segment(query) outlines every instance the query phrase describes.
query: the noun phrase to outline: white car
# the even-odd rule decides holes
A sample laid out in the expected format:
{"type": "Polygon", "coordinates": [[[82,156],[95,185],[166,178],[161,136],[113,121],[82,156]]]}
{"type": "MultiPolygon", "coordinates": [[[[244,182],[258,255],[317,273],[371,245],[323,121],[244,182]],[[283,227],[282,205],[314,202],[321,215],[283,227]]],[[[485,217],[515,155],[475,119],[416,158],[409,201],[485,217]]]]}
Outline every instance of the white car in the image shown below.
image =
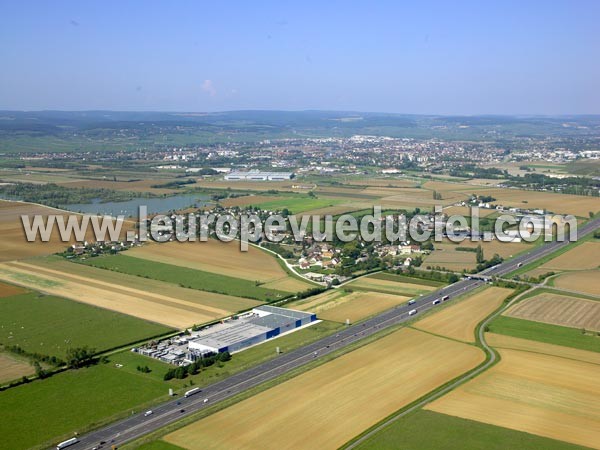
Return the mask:
{"type": "Polygon", "coordinates": [[[149,410],[145,412],[144,415],[146,417],[147,417],[153,414],[153,411],[151,410],[149,410]]]}

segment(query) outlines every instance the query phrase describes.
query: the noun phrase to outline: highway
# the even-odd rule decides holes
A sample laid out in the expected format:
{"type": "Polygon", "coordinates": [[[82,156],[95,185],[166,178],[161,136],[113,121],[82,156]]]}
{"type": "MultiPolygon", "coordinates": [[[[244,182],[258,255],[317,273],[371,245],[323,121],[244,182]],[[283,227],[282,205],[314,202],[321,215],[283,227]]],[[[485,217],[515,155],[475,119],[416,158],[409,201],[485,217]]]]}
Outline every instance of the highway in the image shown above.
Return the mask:
{"type": "MultiPolygon", "coordinates": [[[[417,316],[436,306],[433,301],[449,295],[448,303],[458,296],[482,286],[483,281],[476,279],[464,279],[430,294],[417,297],[414,305],[401,305],[363,322],[345,328],[337,333],[326,337],[305,346],[280,355],[271,360],[231,376],[226,379],[203,388],[201,392],[187,398],[179,397],[152,408],[153,413],[146,417],[143,411],[114,423],[79,437],[80,442],[67,448],[75,450],[97,448],[102,441],[102,448],[110,448],[111,444],[117,446],[145,435],[195,412],[204,409],[298,368],[368,337],[384,329],[406,321],[416,316],[409,316],[409,310],[417,309],[417,316]]],[[[502,276],[558,250],[569,243],[569,241],[548,243],[479,273],[478,277],[502,276]]],[[[577,230],[579,239],[600,227],[600,218],[596,218],[577,230]]]]}

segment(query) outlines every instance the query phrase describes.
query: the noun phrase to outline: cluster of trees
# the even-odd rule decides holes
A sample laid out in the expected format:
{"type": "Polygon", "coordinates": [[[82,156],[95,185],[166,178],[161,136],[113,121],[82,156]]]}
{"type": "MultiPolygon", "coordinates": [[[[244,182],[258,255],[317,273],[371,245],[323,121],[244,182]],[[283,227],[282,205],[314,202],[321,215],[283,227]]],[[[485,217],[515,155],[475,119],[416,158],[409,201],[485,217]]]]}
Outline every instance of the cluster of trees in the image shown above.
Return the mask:
{"type": "Polygon", "coordinates": [[[537,190],[542,189],[548,189],[568,194],[591,196],[597,197],[600,196],[600,181],[586,177],[576,177],[558,178],[550,177],[546,175],[538,173],[526,173],[523,177],[518,176],[512,177],[507,184],[511,186],[524,187],[537,190]]]}
{"type": "Polygon", "coordinates": [[[326,288],[318,287],[313,287],[315,288],[310,288],[304,291],[298,292],[296,296],[297,299],[301,299],[316,295],[326,290],[324,289],[326,288]]]}
{"type": "Polygon", "coordinates": [[[191,184],[195,184],[197,182],[193,179],[187,179],[183,180],[176,180],[169,182],[161,184],[156,184],[150,186],[153,188],[166,188],[177,189],[183,186],[191,184]]]}
{"type": "Polygon", "coordinates": [[[503,262],[503,258],[498,255],[499,254],[494,254],[492,258],[488,260],[483,260],[477,264],[476,268],[472,273],[480,272],[481,271],[490,267],[494,266],[503,262]]]}
{"type": "Polygon", "coordinates": [[[261,246],[278,254],[284,258],[285,259],[291,259],[295,257],[295,256],[294,252],[279,245],[274,243],[268,242],[262,242],[261,246]]]}
{"type": "Polygon", "coordinates": [[[431,268],[427,271],[417,271],[410,267],[405,271],[400,268],[395,271],[396,274],[400,274],[416,278],[427,280],[438,281],[452,283],[459,281],[459,276],[453,273],[448,273],[439,271],[431,268]]]}
{"type": "Polygon", "coordinates": [[[494,179],[503,178],[509,176],[507,170],[502,170],[495,168],[487,168],[479,167],[473,164],[465,164],[458,167],[454,168],[449,171],[449,175],[457,177],[470,178],[483,178],[494,179]]]}
{"type": "Polygon", "coordinates": [[[482,249],[481,245],[478,245],[475,252],[476,254],[476,261],[478,264],[482,264],[485,261],[483,249],[482,249]]]}
{"type": "Polygon", "coordinates": [[[201,359],[193,363],[186,366],[182,366],[168,370],[163,377],[165,381],[173,379],[183,379],[190,375],[195,375],[203,368],[211,366],[218,362],[225,362],[230,360],[231,356],[229,352],[224,352],[205,356],[201,359]]]}
{"type": "Polygon", "coordinates": [[[144,373],[150,373],[151,371],[151,370],[147,365],[145,366],[141,366],[139,365],[136,367],[137,371],[144,373]]]}
{"type": "Polygon", "coordinates": [[[108,189],[90,188],[69,188],[57,185],[53,183],[45,184],[17,183],[9,185],[0,186],[0,194],[5,197],[29,202],[40,203],[49,206],[58,207],[70,204],[83,203],[91,203],[97,199],[101,202],[120,201],[127,201],[133,198],[146,196],[149,197],[153,195],[148,193],[117,191],[108,189]]]}
{"type": "Polygon", "coordinates": [[[66,353],[66,364],[71,368],[75,368],[75,369],[87,366],[94,362],[94,357],[96,350],[86,346],[81,347],[69,348],[66,353]]]}

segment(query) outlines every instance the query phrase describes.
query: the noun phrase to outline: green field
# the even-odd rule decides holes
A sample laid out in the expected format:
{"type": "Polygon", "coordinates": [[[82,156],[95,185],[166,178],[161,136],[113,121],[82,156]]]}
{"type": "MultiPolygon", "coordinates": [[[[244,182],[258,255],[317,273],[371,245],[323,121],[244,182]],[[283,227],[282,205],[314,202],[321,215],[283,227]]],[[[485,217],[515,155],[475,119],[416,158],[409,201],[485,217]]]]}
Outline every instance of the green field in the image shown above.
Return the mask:
{"type": "Polygon", "coordinates": [[[99,268],[176,284],[183,287],[264,301],[268,301],[284,297],[291,293],[264,288],[252,281],[242,279],[199,270],[132,257],[120,254],[116,255],[98,257],[85,260],[83,264],[99,268]]]}
{"type": "Polygon", "coordinates": [[[100,351],[114,348],[167,333],[172,330],[165,326],[149,322],[125,315],[58,297],[45,295],[32,292],[18,295],[0,298],[0,343],[6,345],[18,345],[25,350],[51,356],[63,357],[68,347],[80,347],[86,345],[100,351]]]}
{"type": "Polygon", "coordinates": [[[9,389],[0,394],[0,435],[2,439],[2,448],[14,450],[24,449],[43,444],[47,447],[71,436],[75,432],[81,432],[117,414],[125,414],[137,406],[156,400],[167,393],[167,385],[140,374],[133,374],[120,371],[110,363],[54,375],[50,378],[9,389]]]}
{"type": "Polygon", "coordinates": [[[136,448],[142,450],[184,450],[183,448],[163,441],[156,441],[144,444],[136,448]]]}
{"type": "Polygon", "coordinates": [[[415,413],[409,415],[394,422],[358,446],[362,450],[400,449],[405,450],[441,450],[450,449],[473,450],[503,450],[507,449],[534,450],[540,449],[549,450],[567,450],[584,449],[582,447],[526,433],[464,419],[434,412],[420,410],[415,413]]]}
{"type": "Polygon", "coordinates": [[[505,316],[499,316],[489,324],[489,331],[500,334],[542,342],[576,348],[591,351],[600,352],[600,336],[584,334],[578,329],[537,322],[505,316]]]}
{"type": "Polygon", "coordinates": [[[296,214],[311,210],[332,206],[343,203],[343,200],[330,198],[295,197],[281,197],[279,198],[259,203],[252,206],[257,206],[264,210],[281,210],[286,207],[291,213],[296,214]]]}
{"type": "Polygon", "coordinates": [[[416,277],[412,277],[390,273],[382,272],[370,276],[370,278],[381,279],[383,280],[394,281],[401,283],[410,283],[423,285],[427,286],[438,287],[442,287],[446,285],[446,283],[439,281],[433,280],[423,279],[416,277]]]}

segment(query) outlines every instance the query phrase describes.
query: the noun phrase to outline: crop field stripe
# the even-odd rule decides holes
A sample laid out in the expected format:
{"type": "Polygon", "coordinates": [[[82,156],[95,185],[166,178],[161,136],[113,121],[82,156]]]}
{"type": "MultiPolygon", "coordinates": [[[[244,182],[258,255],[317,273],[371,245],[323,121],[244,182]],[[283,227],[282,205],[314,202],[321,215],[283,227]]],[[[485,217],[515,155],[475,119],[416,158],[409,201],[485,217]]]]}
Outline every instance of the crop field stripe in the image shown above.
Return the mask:
{"type": "Polygon", "coordinates": [[[520,450],[586,450],[583,447],[506,428],[426,410],[419,410],[390,425],[358,446],[358,450],[378,450],[399,448],[399,442],[402,449],[418,450],[449,449],[472,450],[505,450],[509,449],[520,450]]]}
{"type": "Polygon", "coordinates": [[[57,279],[70,280],[76,283],[80,283],[87,286],[93,286],[111,291],[117,293],[123,293],[144,300],[159,303],[168,306],[178,307],[183,306],[188,310],[193,310],[203,314],[214,314],[225,315],[229,313],[227,310],[206,306],[200,306],[196,303],[139,290],[125,286],[112,284],[72,274],[66,274],[62,272],[54,270],[19,262],[7,263],[8,266],[26,271],[31,271],[38,272],[49,277],[53,277],[57,279]]]}
{"type": "Polygon", "coordinates": [[[163,263],[134,256],[118,255],[114,255],[85,260],[83,264],[106,270],[111,270],[133,276],[146,277],[156,280],[177,285],[184,285],[189,288],[248,298],[264,301],[289,295],[291,293],[272,289],[267,289],[249,280],[219,274],[181,266],[163,263]]]}
{"type": "Polygon", "coordinates": [[[495,348],[500,348],[527,351],[533,353],[537,353],[596,364],[600,366],[600,353],[552,344],[544,343],[527,339],[517,338],[511,336],[487,332],[486,339],[489,345],[495,348]]]}
{"type": "Polygon", "coordinates": [[[202,323],[214,320],[220,317],[213,314],[209,315],[204,315],[187,310],[161,304],[157,302],[151,302],[128,294],[124,297],[105,288],[101,289],[93,286],[84,286],[79,283],[75,284],[62,282],[52,281],[52,285],[40,285],[38,281],[49,281],[33,275],[29,272],[0,265],[0,275],[14,283],[26,286],[42,292],[67,298],[78,302],[85,303],[115,311],[142,319],[176,328],[181,328],[197,323],[202,323]],[[29,277],[23,281],[21,277],[29,277]]]}
{"type": "Polygon", "coordinates": [[[501,349],[501,361],[490,370],[439,399],[427,405],[425,409],[548,437],[598,449],[600,445],[600,392],[597,387],[600,377],[600,366],[579,361],[515,350],[501,349]]]}
{"type": "Polygon", "coordinates": [[[490,332],[501,334],[524,339],[528,339],[545,343],[571,347],[589,351],[600,352],[600,339],[596,336],[584,335],[578,329],[515,318],[502,315],[494,319],[489,325],[490,332]]]}
{"type": "Polygon", "coordinates": [[[563,295],[544,292],[532,297],[526,299],[514,305],[505,312],[504,315],[517,318],[539,322],[575,328],[581,328],[600,331],[600,302],[596,300],[590,300],[571,297],[563,295]]]}

